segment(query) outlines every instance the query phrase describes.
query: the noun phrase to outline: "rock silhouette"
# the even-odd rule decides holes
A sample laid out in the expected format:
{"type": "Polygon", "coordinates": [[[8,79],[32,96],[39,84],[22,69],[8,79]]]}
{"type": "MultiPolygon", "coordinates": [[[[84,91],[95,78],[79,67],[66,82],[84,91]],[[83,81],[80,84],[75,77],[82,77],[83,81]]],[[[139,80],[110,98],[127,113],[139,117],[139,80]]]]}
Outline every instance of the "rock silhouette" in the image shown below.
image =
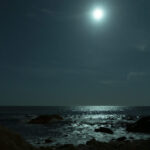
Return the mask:
{"type": "Polygon", "coordinates": [[[35,150],[35,148],[33,147],[25,141],[24,140],[20,135],[4,127],[0,126],[0,149],[3,150],[35,150]]]}
{"type": "Polygon", "coordinates": [[[63,120],[63,118],[61,116],[57,115],[41,115],[33,119],[28,122],[30,124],[46,124],[54,122],[63,120]]]}
{"type": "Polygon", "coordinates": [[[128,124],[126,130],[129,132],[146,133],[150,134],[150,116],[146,117],[144,117],[140,119],[134,123],[132,124],[128,124]]]}

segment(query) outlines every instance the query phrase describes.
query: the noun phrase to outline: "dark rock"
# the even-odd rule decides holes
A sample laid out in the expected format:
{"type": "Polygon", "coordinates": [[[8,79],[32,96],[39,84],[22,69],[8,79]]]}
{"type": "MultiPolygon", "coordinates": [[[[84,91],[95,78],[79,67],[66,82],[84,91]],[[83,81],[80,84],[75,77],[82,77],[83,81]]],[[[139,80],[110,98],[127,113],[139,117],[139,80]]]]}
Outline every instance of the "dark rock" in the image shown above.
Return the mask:
{"type": "Polygon", "coordinates": [[[63,145],[57,148],[57,150],[76,150],[76,147],[72,144],[66,144],[64,145],[63,145]]]}
{"type": "Polygon", "coordinates": [[[66,135],[65,133],[64,137],[68,137],[67,133],[66,135]]]}
{"type": "Polygon", "coordinates": [[[120,141],[125,141],[126,139],[127,138],[123,136],[123,137],[118,138],[117,141],[122,142],[120,141]]]}
{"type": "Polygon", "coordinates": [[[86,142],[86,145],[93,145],[97,143],[97,142],[94,138],[86,142]]]}
{"type": "Polygon", "coordinates": [[[97,147],[101,147],[102,144],[103,146],[103,142],[96,141],[94,138],[86,142],[86,146],[88,146],[89,148],[89,146],[94,148],[97,147]]]}
{"type": "Polygon", "coordinates": [[[57,115],[41,115],[33,119],[28,122],[30,124],[46,124],[51,123],[57,121],[63,120],[63,118],[61,116],[57,115]]]}
{"type": "Polygon", "coordinates": [[[84,148],[80,149],[81,150],[112,150],[113,149],[111,145],[108,145],[108,143],[97,141],[94,139],[91,140],[86,142],[86,144],[84,148]]]}
{"type": "Polygon", "coordinates": [[[109,134],[113,134],[113,131],[112,130],[108,128],[101,127],[97,129],[95,129],[95,132],[101,132],[109,134]]]}
{"type": "Polygon", "coordinates": [[[87,150],[86,147],[86,145],[84,144],[79,144],[77,147],[77,149],[82,150],[87,150]]]}
{"type": "Polygon", "coordinates": [[[130,124],[128,124],[126,130],[129,132],[135,132],[139,133],[137,132],[142,133],[149,133],[150,135],[150,116],[148,117],[144,117],[140,119],[134,123],[130,124]]]}
{"type": "Polygon", "coordinates": [[[115,141],[117,140],[113,138],[112,140],[111,138],[111,142],[115,141]]]}
{"type": "Polygon", "coordinates": [[[52,143],[53,141],[52,140],[48,138],[49,139],[45,139],[45,143],[47,144],[48,143],[52,143]]]}
{"type": "Polygon", "coordinates": [[[36,150],[55,150],[51,147],[49,147],[41,146],[41,147],[36,150]]]}
{"type": "Polygon", "coordinates": [[[36,142],[37,145],[38,143],[38,145],[42,143],[38,142],[36,142]]]}

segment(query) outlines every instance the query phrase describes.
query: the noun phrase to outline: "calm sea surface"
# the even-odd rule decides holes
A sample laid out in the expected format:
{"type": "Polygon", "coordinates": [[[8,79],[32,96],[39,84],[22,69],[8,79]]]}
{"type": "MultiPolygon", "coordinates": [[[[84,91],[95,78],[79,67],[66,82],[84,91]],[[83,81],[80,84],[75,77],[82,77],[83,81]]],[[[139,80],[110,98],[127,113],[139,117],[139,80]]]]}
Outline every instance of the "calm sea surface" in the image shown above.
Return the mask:
{"type": "Polygon", "coordinates": [[[142,134],[137,134],[127,133],[125,129],[127,123],[131,123],[137,121],[141,117],[146,116],[150,116],[150,107],[131,107],[109,106],[86,106],[64,107],[54,107],[0,107],[0,124],[5,126],[16,131],[22,135],[26,140],[35,145],[45,145],[45,139],[49,138],[53,141],[50,145],[60,144],[64,144],[68,143],[77,144],[84,143],[89,140],[93,138],[97,140],[107,142],[113,139],[117,139],[118,137],[125,136],[129,139],[145,139],[150,138],[150,135],[142,134]],[[57,114],[61,115],[64,119],[64,121],[47,125],[33,125],[26,123],[31,119],[42,114],[57,114]],[[103,133],[97,133],[93,131],[99,127],[107,127],[113,130],[114,134],[111,135],[103,133]]]}

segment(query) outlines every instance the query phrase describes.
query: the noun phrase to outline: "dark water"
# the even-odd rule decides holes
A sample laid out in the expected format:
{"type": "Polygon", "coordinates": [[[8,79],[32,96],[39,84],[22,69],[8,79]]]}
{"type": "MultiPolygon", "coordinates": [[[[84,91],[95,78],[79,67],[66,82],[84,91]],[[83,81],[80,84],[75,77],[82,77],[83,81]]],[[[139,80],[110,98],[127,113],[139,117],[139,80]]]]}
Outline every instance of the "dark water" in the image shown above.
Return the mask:
{"type": "Polygon", "coordinates": [[[118,137],[125,136],[129,139],[132,137],[135,139],[145,139],[150,138],[150,135],[142,134],[137,134],[127,133],[125,129],[126,123],[134,122],[141,117],[146,116],[150,116],[150,107],[135,107],[101,106],[87,106],[65,107],[60,107],[55,107],[0,107],[0,124],[3,125],[20,133],[26,140],[35,145],[39,145],[44,144],[45,139],[49,138],[53,140],[52,144],[59,144],[70,143],[77,144],[84,143],[88,140],[95,138],[96,140],[103,141],[107,142],[118,137]],[[60,114],[64,119],[64,121],[48,125],[33,125],[26,123],[31,119],[42,114],[60,114]],[[113,130],[115,134],[111,135],[103,133],[97,133],[93,131],[99,127],[107,127],[113,130]]]}

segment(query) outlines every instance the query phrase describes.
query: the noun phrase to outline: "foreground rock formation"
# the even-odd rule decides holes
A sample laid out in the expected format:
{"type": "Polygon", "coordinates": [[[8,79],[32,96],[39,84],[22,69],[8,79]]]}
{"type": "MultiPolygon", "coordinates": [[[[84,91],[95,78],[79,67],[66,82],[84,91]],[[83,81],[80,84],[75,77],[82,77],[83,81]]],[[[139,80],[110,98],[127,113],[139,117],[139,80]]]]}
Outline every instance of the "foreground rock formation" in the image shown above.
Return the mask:
{"type": "Polygon", "coordinates": [[[8,129],[1,126],[0,127],[0,150],[34,150],[36,149],[31,146],[31,145],[24,141],[24,140],[21,136],[14,132],[9,130],[8,129]]]}

